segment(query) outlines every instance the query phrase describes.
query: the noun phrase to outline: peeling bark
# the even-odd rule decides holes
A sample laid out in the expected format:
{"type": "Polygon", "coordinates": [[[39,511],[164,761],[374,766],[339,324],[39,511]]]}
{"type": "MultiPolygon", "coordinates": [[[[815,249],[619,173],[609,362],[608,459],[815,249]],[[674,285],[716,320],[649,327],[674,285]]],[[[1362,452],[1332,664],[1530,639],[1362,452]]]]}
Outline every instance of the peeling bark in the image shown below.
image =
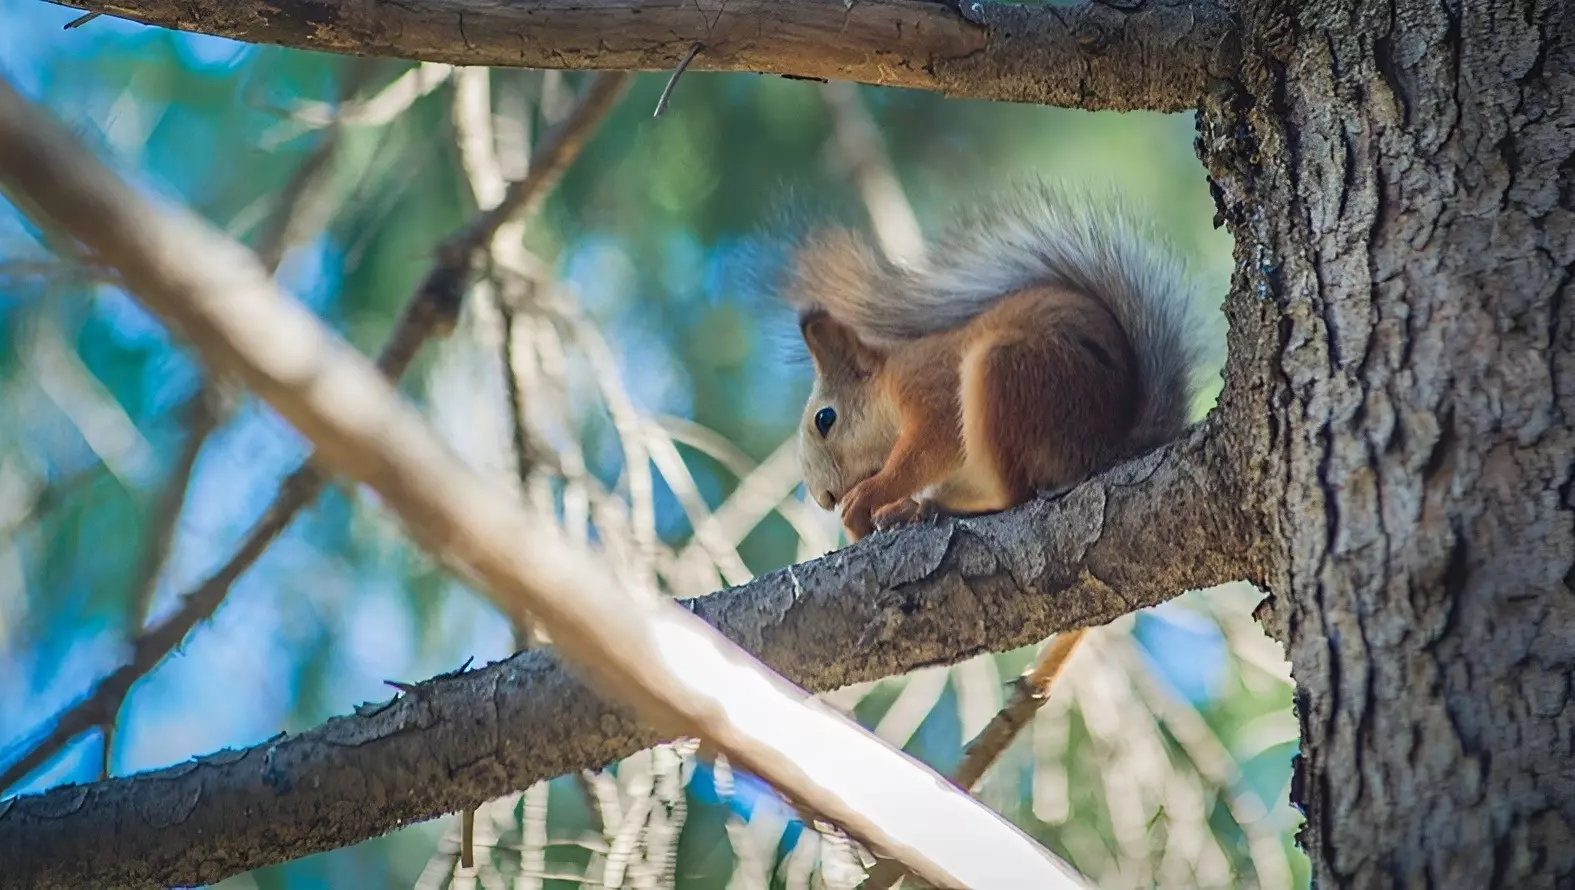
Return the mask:
{"type": "Polygon", "coordinates": [[[1575,174],[1575,4],[1553,0],[1425,3],[1360,0],[1246,2],[1242,91],[1217,90],[1200,127],[1200,145],[1237,238],[1238,277],[1231,309],[1234,343],[1263,361],[1230,397],[1264,411],[1251,452],[1283,551],[1271,576],[1273,626],[1287,647],[1297,685],[1302,745],[1293,797],[1308,815],[1302,836],[1320,886],[1546,887],[1575,881],[1575,589],[1575,507],[1570,490],[1575,456],[1575,174]]]}
{"type": "Polygon", "coordinates": [[[1091,109],[1179,111],[1194,108],[1210,80],[1234,72],[1239,50],[1229,5],[1221,0],[1141,0],[1117,3],[1093,0],[1069,6],[1028,6],[936,0],[600,0],[519,0],[413,0],[396,4],[341,0],[53,0],[62,5],[169,28],[296,48],[457,64],[552,69],[672,70],[698,41],[702,47],[688,68],[695,71],[748,71],[941,91],[953,96],[1050,104],[1091,109]]]}

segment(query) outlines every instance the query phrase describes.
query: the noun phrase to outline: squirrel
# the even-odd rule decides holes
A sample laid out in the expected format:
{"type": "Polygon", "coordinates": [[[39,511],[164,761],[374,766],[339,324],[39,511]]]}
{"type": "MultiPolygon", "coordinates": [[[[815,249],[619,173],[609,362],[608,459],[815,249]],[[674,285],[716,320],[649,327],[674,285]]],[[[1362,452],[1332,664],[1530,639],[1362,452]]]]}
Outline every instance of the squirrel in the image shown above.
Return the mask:
{"type": "MultiPolygon", "coordinates": [[[[798,429],[802,475],[810,497],[826,510],[838,508],[851,539],[937,515],[975,515],[1013,508],[1042,492],[1063,493],[1096,473],[1178,438],[1188,425],[1200,355],[1193,312],[1196,288],[1179,253],[1120,202],[1034,180],[957,211],[949,227],[927,246],[927,260],[903,266],[885,259],[862,232],[840,224],[811,227],[791,245],[778,292],[793,309],[816,376],[798,429]]],[[[1078,629],[1054,644],[1052,676],[1083,632],[1078,629]]]]}

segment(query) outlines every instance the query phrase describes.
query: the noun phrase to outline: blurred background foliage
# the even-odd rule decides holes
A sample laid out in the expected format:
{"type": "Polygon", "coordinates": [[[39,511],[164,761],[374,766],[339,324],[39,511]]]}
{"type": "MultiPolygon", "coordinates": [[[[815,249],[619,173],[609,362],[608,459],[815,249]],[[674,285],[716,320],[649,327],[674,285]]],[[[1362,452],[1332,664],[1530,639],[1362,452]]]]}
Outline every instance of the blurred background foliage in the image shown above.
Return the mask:
{"type": "MultiPolygon", "coordinates": [[[[745,291],[742,272],[785,191],[845,200],[885,169],[900,189],[884,209],[933,230],[953,202],[1025,173],[1114,186],[1146,207],[1206,279],[1217,355],[1197,412],[1217,395],[1231,239],[1216,228],[1189,115],[1089,113],[753,76],[687,73],[662,118],[651,117],[666,75],[640,75],[534,219],[499,248],[500,271],[475,287],[455,335],[426,348],[401,385],[467,459],[513,483],[528,464],[521,493],[606,547],[622,569],[654,575],[669,592],[690,597],[837,547],[835,518],[801,502],[788,447],[809,383],[807,366],[782,360],[792,324],[745,291]],[[881,138],[859,147],[860,120],[881,138]]],[[[365,352],[376,352],[441,241],[496,198],[497,176],[521,176],[530,145],[569,107],[589,76],[509,70],[485,72],[328,56],[159,31],[104,17],[65,31],[76,12],[33,0],[0,0],[0,55],[6,74],[142,187],[188,204],[251,245],[283,244],[279,280],[365,352]]],[[[301,439],[269,412],[227,390],[211,433],[188,410],[205,382],[191,356],[123,293],[0,203],[0,767],[14,763],[99,679],[123,663],[141,628],[181,608],[180,596],[225,563],[304,452],[301,439]]],[[[1249,616],[1255,592],[1237,585],[1194,594],[1116,622],[1078,653],[1053,697],[979,787],[979,795],[1105,887],[1304,887],[1308,878],[1286,793],[1296,736],[1286,664],[1249,616]]],[[[424,559],[369,496],[338,486],[305,510],[174,653],[131,688],[111,733],[89,730],[4,795],[146,769],[310,726],[391,692],[385,684],[505,657],[530,635],[424,559]]],[[[223,887],[604,886],[709,888],[846,886],[849,850],[801,824],[753,780],[696,763],[691,745],[675,744],[492,803],[474,819],[480,871],[454,877],[458,816],[231,879],[223,887]]],[[[828,698],[927,763],[949,771],[1034,654],[1032,647],[832,693],[828,698]]]]}

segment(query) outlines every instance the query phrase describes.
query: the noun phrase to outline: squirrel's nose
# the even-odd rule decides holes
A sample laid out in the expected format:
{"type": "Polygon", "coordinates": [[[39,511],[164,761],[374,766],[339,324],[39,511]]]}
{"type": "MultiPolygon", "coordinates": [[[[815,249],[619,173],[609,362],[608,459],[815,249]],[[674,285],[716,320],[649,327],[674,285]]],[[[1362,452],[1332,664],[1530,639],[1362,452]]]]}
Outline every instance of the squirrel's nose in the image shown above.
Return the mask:
{"type": "Polygon", "coordinates": [[[832,510],[835,506],[837,500],[831,491],[827,490],[820,493],[817,499],[822,508],[828,510],[832,510]]]}

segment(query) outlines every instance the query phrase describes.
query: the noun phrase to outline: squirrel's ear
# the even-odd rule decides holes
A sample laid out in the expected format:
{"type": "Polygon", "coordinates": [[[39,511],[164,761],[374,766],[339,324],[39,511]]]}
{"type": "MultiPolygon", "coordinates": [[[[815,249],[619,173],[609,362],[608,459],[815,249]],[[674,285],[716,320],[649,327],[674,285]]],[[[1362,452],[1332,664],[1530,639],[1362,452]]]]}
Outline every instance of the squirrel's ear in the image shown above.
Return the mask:
{"type": "Polygon", "coordinates": [[[865,378],[879,369],[883,359],[881,353],[861,340],[852,328],[837,321],[824,311],[805,313],[800,320],[800,330],[818,374],[824,378],[865,378]]]}

